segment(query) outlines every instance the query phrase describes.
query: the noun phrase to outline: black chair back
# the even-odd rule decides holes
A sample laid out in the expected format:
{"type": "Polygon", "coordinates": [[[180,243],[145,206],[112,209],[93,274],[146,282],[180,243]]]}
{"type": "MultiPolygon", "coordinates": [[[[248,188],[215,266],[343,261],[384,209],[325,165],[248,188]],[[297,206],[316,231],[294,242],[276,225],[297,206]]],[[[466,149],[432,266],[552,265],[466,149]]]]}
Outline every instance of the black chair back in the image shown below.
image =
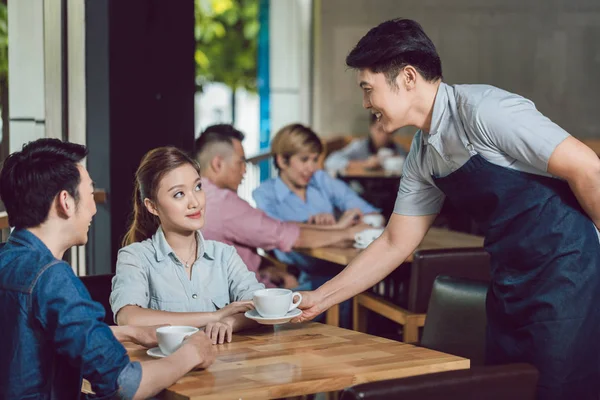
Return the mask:
{"type": "Polygon", "coordinates": [[[488,285],[487,283],[444,276],[438,276],[434,282],[421,342],[421,346],[470,359],[472,366],[485,364],[486,312],[485,304],[488,285]]]}
{"type": "Polygon", "coordinates": [[[104,321],[109,325],[115,325],[112,311],[109,300],[112,288],[112,279],[115,274],[108,274],[106,275],[85,276],[79,277],[88,290],[93,300],[102,304],[106,313],[104,321]]]}
{"type": "Polygon", "coordinates": [[[456,248],[453,249],[421,250],[416,252],[412,262],[410,274],[410,287],[408,301],[408,310],[414,313],[428,313],[427,309],[431,295],[434,280],[440,275],[444,275],[486,282],[490,282],[490,255],[482,248],[456,248]]]}
{"type": "Polygon", "coordinates": [[[471,400],[535,400],[538,372],[533,366],[526,364],[507,364],[509,365],[478,367],[464,370],[450,371],[369,383],[359,385],[343,390],[340,400],[386,400],[391,399],[446,400],[450,399],[471,400]]]}

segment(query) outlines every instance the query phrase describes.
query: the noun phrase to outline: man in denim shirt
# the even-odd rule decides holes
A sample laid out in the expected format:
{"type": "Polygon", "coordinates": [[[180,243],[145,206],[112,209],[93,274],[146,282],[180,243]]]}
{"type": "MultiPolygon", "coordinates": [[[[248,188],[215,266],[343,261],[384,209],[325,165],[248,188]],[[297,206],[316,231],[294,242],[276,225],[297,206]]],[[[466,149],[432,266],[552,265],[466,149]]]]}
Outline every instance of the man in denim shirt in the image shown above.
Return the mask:
{"type": "Polygon", "coordinates": [[[93,197],[93,182],[80,162],[87,154],[86,147],[53,139],[41,139],[27,145],[7,158],[0,174],[0,195],[8,213],[10,225],[15,228],[7,242],[0,246],[0,340],[6,350],[0,354],[0,399],[76,399],[80,397],[82,378],[89,379],[97,398],[146,398],[169,386],[194,367],[207,367],[215,358],[210,342],[202,332],[187,339],[179,350],[164,359],[145,363],[130,362],[126,350],[118,341],[132,341],[144,345],[156,344],[155,327],[110,327],[103,323],[104,310],[101,305],[92,301],[88,292],[67,263],[61,260],[65,251],[73,246],[86,244],[89,226],[96,209],[93,197]]]}

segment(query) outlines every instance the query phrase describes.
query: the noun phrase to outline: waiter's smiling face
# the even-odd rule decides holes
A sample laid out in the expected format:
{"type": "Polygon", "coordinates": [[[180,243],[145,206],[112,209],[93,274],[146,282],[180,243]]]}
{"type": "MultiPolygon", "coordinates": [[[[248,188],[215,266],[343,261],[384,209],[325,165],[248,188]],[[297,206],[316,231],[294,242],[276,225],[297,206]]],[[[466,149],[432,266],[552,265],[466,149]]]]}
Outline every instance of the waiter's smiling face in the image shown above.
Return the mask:
{"type": "Polygon", "coordinates": [[[399,71],[398,75],[390,83],[383,72],[376,73],[369,69],[362,69],[358,71],[358,83],[363,92],[363,107],[369,110],[376,115],[379,122],[384,130],[388,133],[405,126],[413,125],[416,121],[411,121],[411,114],[413,114],[413,102],[416,95],[415,90],[415,84],[417,77],[417,71],[411,66],[407,66],[399,71]]]}

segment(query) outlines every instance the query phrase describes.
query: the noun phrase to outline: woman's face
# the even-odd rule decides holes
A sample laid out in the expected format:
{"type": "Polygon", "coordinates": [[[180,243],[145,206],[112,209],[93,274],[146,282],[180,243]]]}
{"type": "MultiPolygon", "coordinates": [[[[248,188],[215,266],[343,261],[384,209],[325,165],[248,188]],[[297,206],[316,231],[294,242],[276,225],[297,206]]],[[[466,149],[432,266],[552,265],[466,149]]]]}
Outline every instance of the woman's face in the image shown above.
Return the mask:
{"type": "Polygon", "coordinates": [[[382,124],[377,121],[370,125],[370,136],[374,146],[376,150],[378,150],[386,146],[390,143],[391,139],[391,135],[384,130],[382,124]]]}
{"type": "Polygon", "coordinates": [[[198,230],[203,227],[205,219],[204,215],[205,211],[205,194],[201,188],[200,177],[195,168],[188,163],[175,169],[164,175],[159,184],[156,203],[151,202],[149,199],[145,199],[145,204],[149,211],[159,217],[163,230],[168,231],[174,231],[185,233],[198,230]]]}
{"type": "Polygon", "coordinates": [[[320,153],[302,152],[293,155],[286,161],[284,160],[278,161],[280,168],[280,176],[285,183],[299,188],[304,188],[307,186],[315,172],[319,167],[318,162],[320,153]]]}

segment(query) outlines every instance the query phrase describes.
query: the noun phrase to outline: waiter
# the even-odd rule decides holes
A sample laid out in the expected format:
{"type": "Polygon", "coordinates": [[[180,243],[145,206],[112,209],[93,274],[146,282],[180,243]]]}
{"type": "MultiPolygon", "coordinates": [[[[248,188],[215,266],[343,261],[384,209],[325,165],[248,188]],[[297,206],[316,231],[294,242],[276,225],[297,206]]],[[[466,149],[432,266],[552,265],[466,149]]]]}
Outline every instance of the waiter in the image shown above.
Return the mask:
{"type": "Polygon", "coordinates": [[[538,397],[542,399],[598,399],[600,391],[600,245],[597,228],[600,224],[600,160],[594,152],[539,112],[532,102],[520,96],[486,85],[448,85],[442,82],[441,62],[433,44],[417,22],[405,18],[385,22],[369,31],[346,58],[346,65],[358,71],[358,83],[363,92],[363,106],[376,115],[387,133],[406,126],[418,126],[406,161],[393,215],[383,235],[364,251],[337,276],[316,290],[303,294],[303,314],[293,322],[309,320],[330,307],[373,286],[404,261],[420,243],[447,198],[454,206],[468,212],[485,230],[485,248],[491,255],[491,283],[487,298],[488,329],[487,354],[489,363],[529,362],[540,370],[538,397]]]}

